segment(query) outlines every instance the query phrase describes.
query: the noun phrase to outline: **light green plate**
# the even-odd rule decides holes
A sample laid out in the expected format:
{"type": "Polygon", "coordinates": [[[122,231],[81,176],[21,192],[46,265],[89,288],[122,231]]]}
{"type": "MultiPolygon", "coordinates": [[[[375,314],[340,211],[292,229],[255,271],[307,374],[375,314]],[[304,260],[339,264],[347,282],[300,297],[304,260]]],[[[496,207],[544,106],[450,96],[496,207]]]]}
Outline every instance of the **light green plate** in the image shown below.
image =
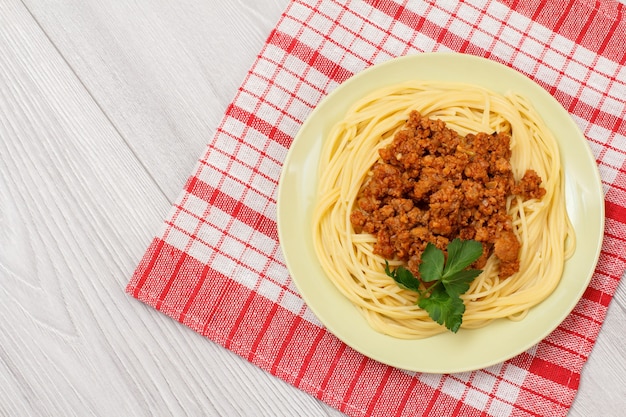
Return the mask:
{"type": "Polygon", "coordinates": [[[599,173],[587,142],[569,115],[553,97],[527,77],[494,61],[463,54],[435,53],[402,57],[369,68],[343,83],[320,103],[302,126],[287,155],[281,176],[278,195],[278,228],[281,245],[289,271],[304,300],[327,329],[352,348],[371,358],[392,366],[413,371],[436,373],[452,373],[480,369],[509,359],[530,348],[544,338],[562,322],[575,306],[589,283],[599,256],[604,231],[604,203],[599,173]],[[502,93],[513,90],[527,97],[543,117],[558,140],[566,179],[566,205],[577,236],[576,252],[566,263],[562,280],[552,295],[531,310],[524,320],[517,322],[500,319],[479,330],[460,330],[456,335],[449,332],[421,340],[403,340],[384,335],[372,330],[351,302],[344,298],[326,277],[314,253],[310,223],[318,176],[317,169],[320,147],[331,127],[347,110],[350,105],[366,94],[382,87],[413,79],[456,81],[480,85],[502,93]]]}

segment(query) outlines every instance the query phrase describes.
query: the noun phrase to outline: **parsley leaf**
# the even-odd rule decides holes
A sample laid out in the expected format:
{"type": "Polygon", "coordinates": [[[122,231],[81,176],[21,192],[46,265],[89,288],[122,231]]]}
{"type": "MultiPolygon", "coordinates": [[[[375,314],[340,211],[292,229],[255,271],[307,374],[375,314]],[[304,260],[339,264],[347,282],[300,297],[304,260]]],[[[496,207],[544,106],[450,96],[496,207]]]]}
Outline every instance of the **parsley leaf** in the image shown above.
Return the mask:
{"type": "Polygon", "coordinates": [[[461,240],[457,238],[450,242],[447,247],[448,256],[446,261],[444,253],[433,244],[428,243],[422,255],[419,270],[421,282],[433,283],[425,290],[420,290],[420,279],[416,278],[409,270],[402,266],[391,271],[387,262],[385,268],[386,274],[395,280],[399,287],[417,292],[419,296],[417,302],[418,306],[426,310],[431,318],[456,334],[462,323],[462,318],[465,311],[465,306],[460,296],[468,290],[472,281],[480,274],[482,270],[467,268],[482,255],[483,248],[481,243],[473,240],[461,240]]]}
{"type": "Polygon", "coordinates": [[[442,283],[438,283],[434,288],[429,297],[420,298],[417,305],[428,312],[430,317],[440,325],[444,325],[455,334],[462,323],[462,317],[465,310],[465,306],[462,300],[457,296],[453,296],[448,293],[442,283]]]}
{"type": "Polygon", "coordinates": [[[419,292],[420,281],[416,278],[414,276],[409,270],[402,266],[400,266],[396,269],[394,271],[390,271],[389,267],[388,262],[386,262],[385,271],[387,275],[393,278],[400,287],[405,289],[414,291],[419,292]]]}
{"type": "Polygon", "coordinates": [[[429,242],[422,254],[421,261],[419,268],[420,275],[423,282],[431,282],[439,279],[442,275],[445,260],[444,253],[431,243],[429,242]]]}
{"type": "Polygon", "coordinates": [[[448,259],[442,274],[447,277],[451,276],[465,269],[481,256],[483,251],[481,242],[470,240],[461,240],[457,238],[448,244],[447,248],[448,254],[448,259]]]}
{"type": "Polygon", "coordinates": [[[465,293],[469,288],[471,282],[483,271],[476,269],[469,269],[461,271],[450,277],[443,277],[441,281],[445,288],[448,293],[452,296],[459,296],[465,293]]]}

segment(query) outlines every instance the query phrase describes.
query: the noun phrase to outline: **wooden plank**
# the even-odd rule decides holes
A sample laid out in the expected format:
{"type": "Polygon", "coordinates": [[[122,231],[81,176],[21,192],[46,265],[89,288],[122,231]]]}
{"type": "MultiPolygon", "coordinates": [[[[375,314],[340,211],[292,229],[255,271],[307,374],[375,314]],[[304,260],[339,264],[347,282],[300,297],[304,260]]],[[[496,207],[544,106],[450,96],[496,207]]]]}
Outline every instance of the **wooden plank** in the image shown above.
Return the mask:
{"type": "Polygon", "coordinates": [[[2,229],[9,232],[0,234],[0,272],[2,328],[0,332],[5,383],[0,385],[0,415],[72,415],[140,408],[124,398],[135,389],[132,378],[124,377],[126,365],[116,356],[126,323],[123,312],[139,325],[128,312],[136,308],[131,301],[119,295],[130,265],[138,260],[137,256],[170,204],[21,3],[11,1],[0,4],[0,135],[2,229]],[[121,398],[119,405],[110,404],[110,398],[121,398]],[[123,325],[119,328],[113,325],[117,320],[123,325]]]}
{"type": "Polygon", "coordinates": [[[26,0],[25,4],[128,144],[170,199],[174,200],[222,118],[224,111],[286,4],[286,0],[256,2],[234,1],[223,2],[197,1],[170,2],[165,0],[103,3],[96,0],[66,0],[52,3],[40,0],[26,0]]]}

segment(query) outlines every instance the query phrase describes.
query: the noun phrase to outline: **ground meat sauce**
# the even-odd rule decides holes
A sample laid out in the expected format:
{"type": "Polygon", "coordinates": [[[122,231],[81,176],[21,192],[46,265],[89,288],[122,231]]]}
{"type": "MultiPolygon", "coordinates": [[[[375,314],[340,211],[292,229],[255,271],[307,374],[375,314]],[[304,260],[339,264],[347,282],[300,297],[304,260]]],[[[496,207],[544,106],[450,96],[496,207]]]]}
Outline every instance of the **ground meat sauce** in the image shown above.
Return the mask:
{"type": "Polygon", "coordinates": [[[525,199],[542,197],[546,191],[540,187],[541,179],[533,170],[528,170],[518,183],[514,180],[511,168],[510,135],[502,133],[481,133],[462,136],[447,127],[443,121],[425,118],[414,110],[403,129],[398,132],[389,146],[379,150],[381,160],[372,167],[370,174],[357,199],[356,206],[351,215],[351,222],[356,232],[370,233],[378,237],[373,251],[387,259],[397,258],[407,262],[407,266],[417,277],[421,254],[429,241],[445,252],[447,244],[454,238],[473,239],[483,244],[483,255],[472,267],[481,268],[492,253],[500,259],[500,277],[505,278],[518,271],[520,244],[512,230],[512,220],[506,210],[507,196],[520,195],[525,199]]]}

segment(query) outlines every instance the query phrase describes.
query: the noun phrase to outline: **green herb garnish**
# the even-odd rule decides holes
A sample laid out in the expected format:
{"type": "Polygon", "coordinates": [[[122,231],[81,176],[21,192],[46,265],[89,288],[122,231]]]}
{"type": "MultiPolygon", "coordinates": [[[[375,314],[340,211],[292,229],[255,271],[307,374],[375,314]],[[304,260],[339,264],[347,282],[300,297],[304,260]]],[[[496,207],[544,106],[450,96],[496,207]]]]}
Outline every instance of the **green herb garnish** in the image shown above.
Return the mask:
{"type": "Polygon", "coordinates": [[[429,242],[422,254],[419,269],[421,281],[412,274],[409,270],[401,266],[392,271],[386,261],[385,273],[395,280],[398,285],[405,289],[417,292],[419,296],[417,303],[419,307],[427,311],[430,317],[439,324],[444,325],[451,331],[456,333],[460,327],[465,310],[465,306],[460,296],[468,290],[471,282],[483,271],[478,269],[466,269],[483,254],[482,243],[472,240],[461,240],[457,238],[450,242],[447,247],[448,256],[446,261],[444,252],[429,242]],[[430,283],[426,287],[421,284],[430,283]]]}

